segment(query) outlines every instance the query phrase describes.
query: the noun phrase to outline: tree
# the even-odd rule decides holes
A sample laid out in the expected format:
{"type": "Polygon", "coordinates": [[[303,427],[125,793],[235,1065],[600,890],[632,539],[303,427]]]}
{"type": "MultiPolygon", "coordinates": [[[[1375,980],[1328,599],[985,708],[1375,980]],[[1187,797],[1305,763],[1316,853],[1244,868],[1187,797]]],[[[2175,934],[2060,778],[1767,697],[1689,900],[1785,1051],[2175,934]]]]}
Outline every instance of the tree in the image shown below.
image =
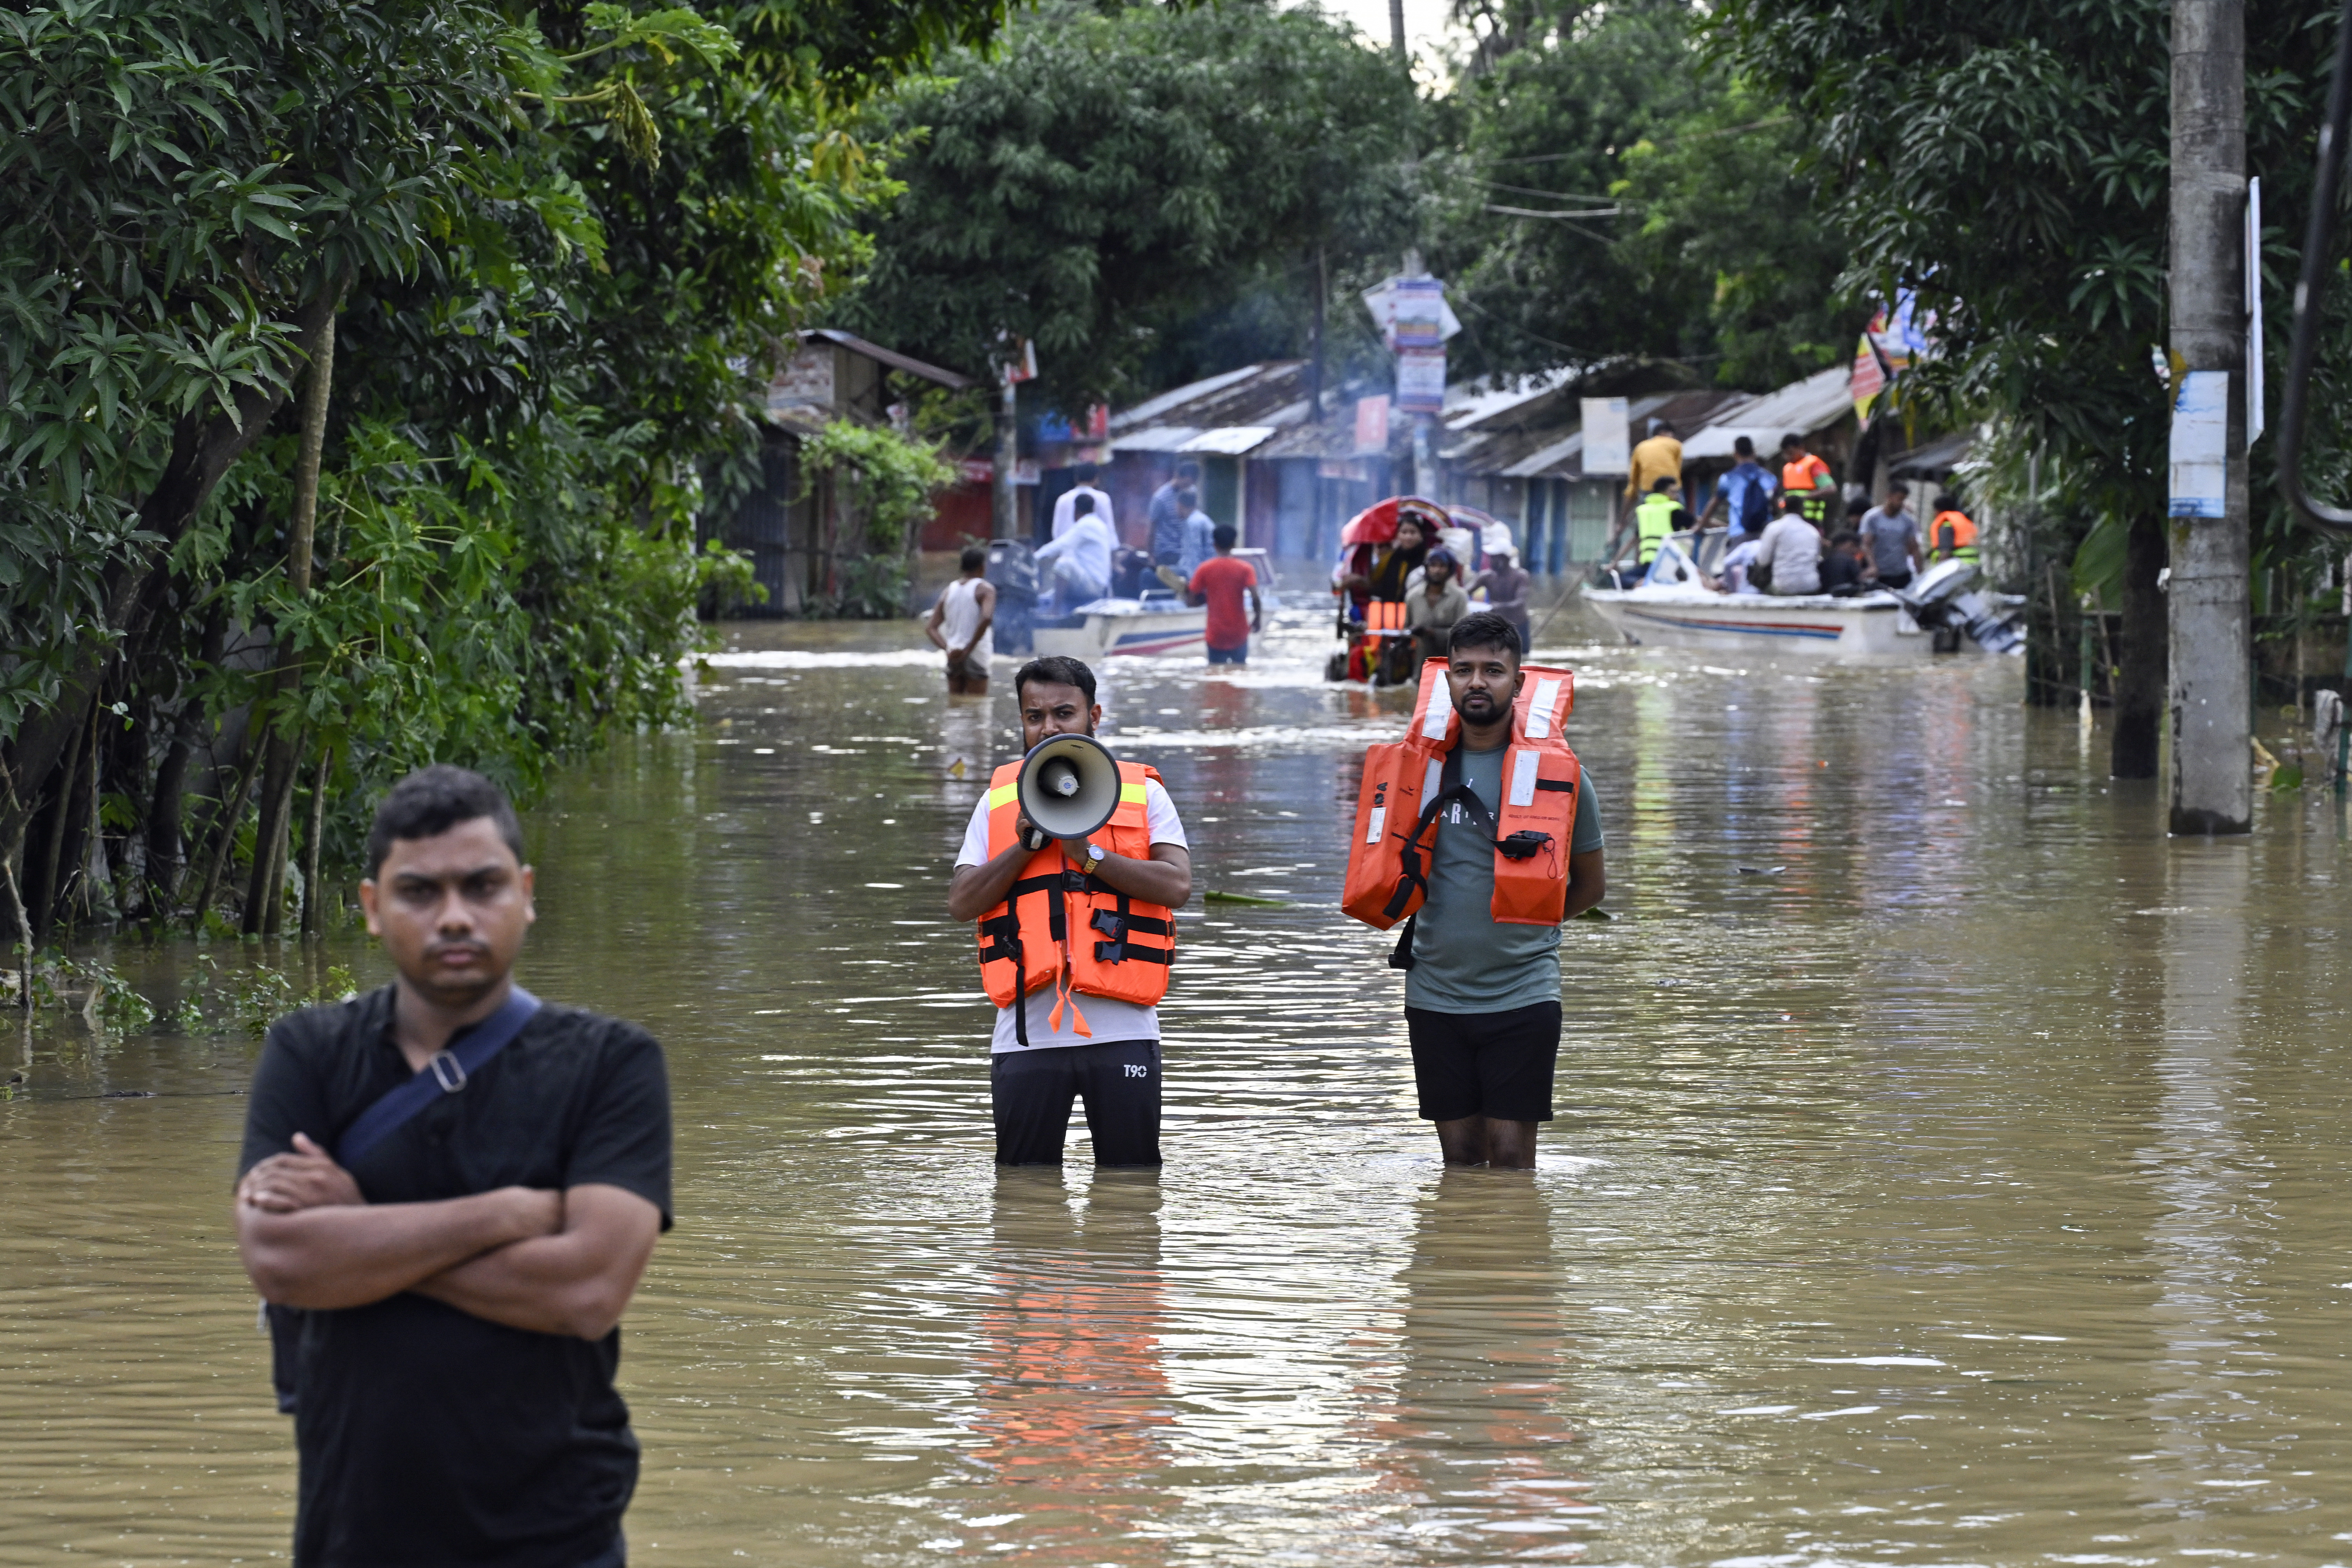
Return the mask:
{"type": "Polygon", "coordinates": [[[909,144],[893,170],[907,192],[873,226],[875,265],[848,308],[859,331],[949,363],[979,367],[1002,358],[1008,337],[1036,343],[1043,395],[1066,408],[1137,391],[1145,363],[1173,328],[1228,306],[1253,281],[1282,275],[1301,301],[1312,295],[1305,266],[1313,256],[1401,250],[1411,238],[1403,163],[1416,112],[1412,89],[1390,61],[1320,15],[1247,2],[1184,12],[1139,6],[1103,14],[1064,2],[1015,24],[998,58],[959,53],[936,84],[901,95],[885,122],[909,144]]]}
{"type": "MultiPolygon", "coordinates": [[[[693,552],[702,461],[756,437],[746,409],[783,333],[863,258],[859,210],[891,189],[855,128],[862,101],[949,43],[982,40],[1003,16],[996,0],[740,6],[722,26],[687,10],[559,3],[530,20],[468,0],[161,5],[153,0],[59,0],[0,18],[0,307],[11,324],[0,373],[0,614],[10,634],[0,657],[0,863],[25,872],[37,936],[100,839],[110,876],[83,879],[74,896],[88,916],[208,908],[251,808],[284,822],[299,752],[310,790],[308,856],[390,774],[429,758],[480,763],[528,792],[548,763],[620,728],[671,718],[698,585],[732,566],[693,552]],[[304,547],[302,491],[317,494],[315,552],[304,547]],[[266,736],[274,751],[262,801],[249,801],[266,736]]],[[[278,877],[268,832],[255,848],[247,925],[274,922],[278,877]]]]}
{"type": "Polygon", "coordinates": [[[1516,0],[1455,6],[1477,40],[1449,109],[1450,136],[1424,170],[1430,202],[1426,252],[1448,280],[1466,329],[1454,352],[1465,373],[1507,374],[1636,355],[1681,361],[1718,384],[1763,388],[1843,360],[1866,316],[1832,289],[1841,258],[1835,240],[1811,215],[1810,186],[1795,174],[1795,118],[1746,86],[1704,49],[1705,10],[1684,0],[1643,0],[1608,5],[1516,0]]]}
{"type": "MultiPolygon", "coordinates": [[[[2160,0],[1996,0],[1962,10],[1925,11],[1896,0],[1730,0],[1720,14],[1719,43],[1737,69],[1800,120],[1825,216],[1848,243],[1847,290],[1890,299],[1912,289],[1935,314],[1939,353],[1915,365],[1897,385],[1898,400],[1951,421],[1991,417],[2005,426],[2006,485],[2040,519],[2028,542],[2039,580],[2017,584],[2037,594],[2071,565],[2080,589],[2120,588],[2125,635],[2112,764],[2119,776],[2152,776],[2164,680],[2163,608],[2155,583],[2164,559],[2168,385],[2162,343],[2168,133],[2167,8],[2160,0]],[[2030,460],[2041,483],[2030,497],[2021,479],[2030,460]]],[[[2263,176],[2273,231],[2302,210],[2336,9],[2306,0],[2254,0],[2248,7],[2249,170],[2263,176]]],[[[2257,550],[2279,551],[2289,532],[2257,465],[2257,550]]],[[[2067,605],[2036,619],[2036,663],[2056,662],[2072,625],[2067,605]]]]}

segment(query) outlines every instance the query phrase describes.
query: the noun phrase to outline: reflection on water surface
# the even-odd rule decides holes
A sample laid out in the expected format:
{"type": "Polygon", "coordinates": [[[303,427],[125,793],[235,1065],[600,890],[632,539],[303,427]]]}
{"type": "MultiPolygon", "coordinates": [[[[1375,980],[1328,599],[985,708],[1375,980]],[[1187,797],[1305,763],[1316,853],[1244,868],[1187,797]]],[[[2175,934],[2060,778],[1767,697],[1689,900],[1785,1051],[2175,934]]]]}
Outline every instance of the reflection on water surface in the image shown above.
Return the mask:
{"type": "MultiPolygon", "coordinates": [[[[645,1020],[669,1046],[679,1108],[679,1216],[627,1326],[624,1374],[648,1458],[629,1533],[641,1563],[1375,1563],[2351,1562],[2343,1360],[2352,1345],[2346,1170],[2345,829],[2330,798],[2273,805],[2251,845],[2164,845],[2153,791],[2107,784],[2071,720],[2020,710],[2011,668],[1986,660],[1917,670],[1684,663],[1653,651],[1561,649],[1581,676],[1571,736],[1603,791],[1616,921],[1570,928],[1560,1118],[1532,1175],[1442,1171],[1412,1105],[1387,940],[1331,913],[1359,750],[1401,726],[1400,699],[1321,685],[1318,629],[1300,625],[1248,669],[1213,679],[1187,659],[1123,667],[1106,689],[1114,746],[1160,767],[1186,817],[1204,884],[1287,906],[1192,905],[1169,1006],[1167,1170],[1093,1174],[1078,1126],[1064,1173],[991,1168],[983,1030],[969,934],[940,910],[963,820],[1010,734],[1011,693],[950,706],[929,653],[871,658],[905,628],[751,628],[708,677],[698,731],[638,742],[572,776],[529,826],[546,898],[527,970],[537,990],[645,1020]]],[[[49,1025],[26,1047],[29,1092],[2,1107],[0,1562],[219,1563],[283,1555],[291,1461],[227,1236],[226,1195],[251,1045],[171,1036],[104,1040],[49,1025]]],[[[116,955],[166,992],[194,950],[116,955]]]]}

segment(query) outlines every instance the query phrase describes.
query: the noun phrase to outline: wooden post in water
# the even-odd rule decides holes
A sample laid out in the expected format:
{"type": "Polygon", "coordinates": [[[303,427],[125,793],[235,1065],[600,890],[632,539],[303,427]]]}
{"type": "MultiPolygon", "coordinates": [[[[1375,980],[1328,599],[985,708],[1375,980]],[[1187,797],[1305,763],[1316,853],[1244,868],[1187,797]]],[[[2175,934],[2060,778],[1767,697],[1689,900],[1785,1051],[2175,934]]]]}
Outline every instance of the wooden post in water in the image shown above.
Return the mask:
{"type": "Polygon", "coordinates": [[[2245,337],[2242,228],[2246,211],[2243,0],[2176,0],[2172,7],[2169,280],[2170,342],[2176,370],[2168,610],[2172,757],[2169,826],[2172,834],[2236,834],[2249,831],[2252,812],[2248,481],[2246,469],[2245,337]],[[2206,429],[2220,437],[2221,473],[2183,459],[2207,452],[2211,442],[2194,439],[2206,429]],[[2200,399],[2200,387],[2222,394],[2200,399]]]}

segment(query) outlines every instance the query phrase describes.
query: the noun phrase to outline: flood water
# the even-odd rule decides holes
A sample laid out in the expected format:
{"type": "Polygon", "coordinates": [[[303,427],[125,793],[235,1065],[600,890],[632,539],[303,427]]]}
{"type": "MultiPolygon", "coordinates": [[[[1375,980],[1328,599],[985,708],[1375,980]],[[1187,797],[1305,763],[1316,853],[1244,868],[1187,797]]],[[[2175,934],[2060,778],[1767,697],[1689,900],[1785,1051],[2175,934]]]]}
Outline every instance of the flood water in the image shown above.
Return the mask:
{"type": "MultiPolygon", "coordinates": [[[[572,773],[527,825],[542,903],[523,973],[540,994],[643,1020],[667,1046],[677,1108],[677,1216],[625,1326],[623,1378],[646,1455],[628,1534],[640,1563],[1657,1563],[2352,1562],[2352,1257],[2346,825],[2331,795],[2268,800],[2251,843],[2166,843],[2155,786],[2114,786],[2072,717],[2023,710],[2014,666],[1979,659],[1895,671],[1562,645],[1580,680],[1570,732],[1605,805],[1613,921],[1568,928],[1559,1107],[1536,1173],[1444,1172],[1414,1107],[1389,941],[1336,915],[1341,843],[1361,746],[1402,729],[1402,700],[1322,684],[1323,637],[1302,615],[1245,673],[1125,660],[1105,689],[1113,748],[1160,769],[1191,831],[1199,886],[1286,900],[1286,907],[1192,903],[1167,1005],[1165,1172],[1093,1174],[1081,1121],[1063,1172],[992,1168],[985,1028],[969,931],[946,921],[942,890],[971,803],[1012,743],[1012,693],[950,705],[930,658],[908,627],[740,627],[709,676],[695,731],[642,739],[572,773]]],[[[230,1239],[226,1196],[255,1044],[237,1036],[104,1035],[48,1016],[23,1046],[27,1083],[0,1111],[0,1562],[211,1564],[284,1556],[293,1466],[230,1239]]],[[[164,993],[200,961],[185,948],[113,956],[164,993]]],[[[329,954],[383,973],[349,934],[329,954]]]]}

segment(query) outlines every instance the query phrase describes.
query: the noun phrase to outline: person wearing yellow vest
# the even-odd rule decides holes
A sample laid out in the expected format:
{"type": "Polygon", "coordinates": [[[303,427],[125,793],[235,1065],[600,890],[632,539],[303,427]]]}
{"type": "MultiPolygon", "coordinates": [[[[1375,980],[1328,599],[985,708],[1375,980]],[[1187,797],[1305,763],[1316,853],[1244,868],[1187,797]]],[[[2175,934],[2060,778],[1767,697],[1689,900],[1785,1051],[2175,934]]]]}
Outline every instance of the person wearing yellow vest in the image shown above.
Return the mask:
{"type": "Polygon", "coordinates": [[[1350,846],[1347,913],[1386,930],[1400,916],[1411,916],[1390,964],[1406,969],[1405,1012],[1421,1117],[1434,1123],[1445,1164],[1532,1168],[1540,1122],[1552,1119],[1552,1083],[1561,1034],[1560,925],[1600,903],[1606,887],[1601,822],[1591,779],[1560,736],[1571,681],[1567,670],[1522,671],[1518,632],[1499,616],[1479,612],[1454,624],[1444,667],[1429,666],[1413,734],[1444,738],[1379,748],[1369,758],[1350,846]]]}
{"type": "MultiPolygon", "coordinates": [[[[992,1093],[998,1164],[1059,1165],[1073,1100],[1082,1097],[1097,1166],[1158,1166],[1161,1096],[1158,1000],[1164,994],[1175,955],[1175,911],[1191,897],[1192,873],[1187,839],[1172,803],[1154,769],[1122,761],[1120,802],[1108,823],[1089,840],[1045,839],[1017,804],[1018,760],[998,768],[971,819],[947,896],[951,919],[978,921],[982,981],[998,1009],[992,1047],[992,1093]]],[[[1034,658],[1016,673],[1014,686],[1025,752],[1055,735],[1093,733],[1101,718],[1092,670],[1075,658],[1034,658]]]]}
{"type": "Polygon", "coordinates": [[[1676,531],[1694,527],[1693,520],[1681,505],[1676,479],[1663,477],[1655,480],[1651,493],[1644,497],[1635,510],[1637,564],[1647,568],[1654,561],[1661,545],[1676,531]]]}
{"type": "Polygon", "coordinates": [[[1958,498],[1947,494],[1932,521],[1929,531],[1931,559],[1937,562],[1957,558],[1976,564],[1980,559],[1977,526],[1960,508],[1958,498]]]}
{"type": "Polygon", "coordinates": [[[1818,528],[1826,527],[1831,501],[1836,497],[1836,483],[1829,466],[1820,458],[1807,450],[1801,434],[1791,432],[1782,437],[1780,485],[1783,495],[1801,498],[1802,515],[1818,528]]]}

